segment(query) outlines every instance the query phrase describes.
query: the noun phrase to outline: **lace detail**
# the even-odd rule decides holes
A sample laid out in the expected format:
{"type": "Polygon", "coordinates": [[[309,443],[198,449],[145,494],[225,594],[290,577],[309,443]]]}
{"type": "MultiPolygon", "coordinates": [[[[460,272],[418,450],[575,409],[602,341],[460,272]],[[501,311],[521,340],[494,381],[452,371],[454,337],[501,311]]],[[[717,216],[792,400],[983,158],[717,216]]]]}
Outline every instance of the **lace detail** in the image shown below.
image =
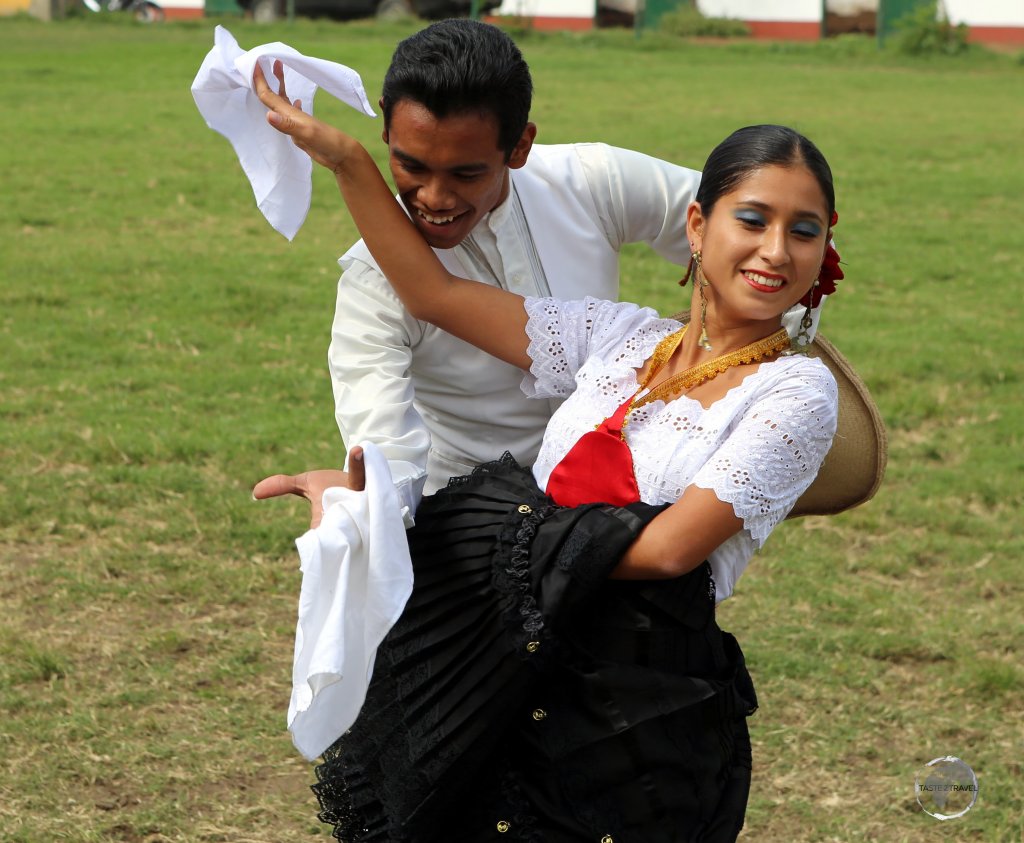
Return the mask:
{"type": "Polygon", "coordinates": [[[383,818],[382,807],[373,792],[362,768],[353,767],[346,763],[343,756],[344,752],[339,742],[324,752],[324,762],[314,768],[318,783],[310,786],[322,809],[317,817],[321,822],[334,826],[332,836],[344,843],[355,843],[366,840],[388,840],[389,823],[383,818]],[[357,807],[356,802],[362,802],[361,807],[357,807]]]}
{"type": "Polygon", "coordinates": [[[832,376],[821,377],[809,369],[791,373],[788,378],[774,385],[752,405],[751,411],[741,419],[728,439],[697,473],[692,483],[714,491],[719,499],[731,504],[758,548],[762,545],[772,530],[785,516],[813,480],[830,446],[836,428],[838,393],[832,376]]]}
{"type": "Polygon", "coordinates": [[[495,556],[496,560],[508,559],[506,563],[497,567],[494,573],[494,586],[509,602],[504,611],[505,620],[517,654],[524,659],[529,659],[535,664],[546,661],[553,648],[530,582],[530,562],[531,544],[541,523],[555,510],[555,506],[545,505],[514,514],[507,522],[498,540],[495,556]],[[535,652],[530,648],[543,643],[535,652]]]}
{"type": "Polygon", "coordinates": [[[662,338],[680,327],[676,321],[658,318],[653,310],[628,303],[616,303],[592,298],[571,302],[563,302],[552,299],[527,298],[525,304],[527,315],[528,353],[532,361],[530,372],[523,380],[523,392],[532,397],[567,397],[577,388],[578,383],[593,380],[584,367],[595,355],[613,370],[603,374],[596,372],[595,387],[603,396],[613,398],[621,393],[619,377],[640,367],[662,338]]]}
{"type": "Polygon", "coordinates": [[[493,460],[475,467],[469,474],[450,477],[447,484],[446,489],[456,489],[483,475],[492,474],[500,474],[510,469],[517,469],[521,471],[525,471],[509,451],[505,451],[497,460],[493,460]]]}

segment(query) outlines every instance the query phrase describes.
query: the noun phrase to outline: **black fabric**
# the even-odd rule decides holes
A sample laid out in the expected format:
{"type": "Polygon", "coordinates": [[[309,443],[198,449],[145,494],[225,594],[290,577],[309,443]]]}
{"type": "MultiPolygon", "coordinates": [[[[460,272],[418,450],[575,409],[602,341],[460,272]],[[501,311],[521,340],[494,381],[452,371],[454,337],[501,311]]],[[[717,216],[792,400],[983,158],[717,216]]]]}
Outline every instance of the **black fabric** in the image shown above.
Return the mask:
{"type": "Polygon", "coordinates": [[[742,824],[750,775],[750,749],[744,719],[757,705],[736,641],[714,624],[714,585],[706,562],[685,577],[659,582],[614,582],[607,577],[641,529],[664,508],[645,505],[558,508],[536,487],[531,474],[506,455],[422,502],[409,538],[415,572],[414,594],[378,652],[367,700],[355,727],[328,750],[316,771],[322,821],[333,824],[339,840],[407,842],[509,840],[555,843],[599,840],[606,834],[619,843],[677,843],[734,840],[742,824]]]}

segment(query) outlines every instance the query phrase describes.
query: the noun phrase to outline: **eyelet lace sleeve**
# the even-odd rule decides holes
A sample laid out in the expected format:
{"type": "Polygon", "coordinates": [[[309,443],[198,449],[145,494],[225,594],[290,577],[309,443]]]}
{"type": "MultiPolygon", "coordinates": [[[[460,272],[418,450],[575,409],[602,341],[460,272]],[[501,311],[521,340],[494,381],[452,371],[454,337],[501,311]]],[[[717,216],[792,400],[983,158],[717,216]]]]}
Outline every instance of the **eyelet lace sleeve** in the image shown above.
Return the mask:
{"type": "Polygon", "coordinates": [[[525,305],[527,316],[528,353],[532,361],[530,372],[523,378],[522,389],[527,396],[564,398],[576,390],[576,375],[588,358],[596,355],[608,363],[616,362],[635,367],[641,365],[650,350],[652,336],[655,342],[671,330],[672,322],[658,318],[654,311],[628,302],[612,302],[589,297],[583,300],[568,302],[550,298],[526,298],[525,305]]]}
{"type": "Polygon", "coordinates": [[[830,372],[817,361],[807,360],[807,364],[794,369],[751,407],[721,446],[697,472],[692,482],[696,485],[713,491],[720,500],[730,503],[756,546],[760,547],[773,529],[786,515],[814,479],[831,445],[837,424],[838,406],[837,386],[830,372]]]}

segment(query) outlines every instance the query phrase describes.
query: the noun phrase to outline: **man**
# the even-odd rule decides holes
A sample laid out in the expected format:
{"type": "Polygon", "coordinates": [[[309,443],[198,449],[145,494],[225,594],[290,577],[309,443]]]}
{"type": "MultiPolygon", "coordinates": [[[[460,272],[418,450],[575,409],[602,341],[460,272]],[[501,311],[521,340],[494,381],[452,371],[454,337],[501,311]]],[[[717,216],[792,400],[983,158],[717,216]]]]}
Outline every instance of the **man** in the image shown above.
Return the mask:
{"type": "MultiPolygon", "coordinates": [[[[618,298],[618,252],[625,243],[646,242],[666,259],[684,266],[690,258],[685,231],[686,209],[699,184],[699,173],[632,152],[596,144],[535,146],[536,126],[528,121],[533,86],[527,65],[513,41],[495,27],[467,20],[448,20],[433,25],[398,44],[384,82],[381,104],[390,166],[400,198],[415,225],[451,272],[528,296],[618,298]]],[[[343,265],[329,355],[339,429],[348,447],[372,440],[387,457],[410,524],[420,497],[508,449],[524,465],[533,463],[553,404],[526,398],[520,389],[522,372],[431,326],[414,320],[405,311],[360,240],[339,261],[343,265]]],[[[311,498],[316,524],[323,487],[347,482],[339,472],[311,472],[299,476],[270,478],[255,489],[257,498],[292,492],[311,498]]]]}

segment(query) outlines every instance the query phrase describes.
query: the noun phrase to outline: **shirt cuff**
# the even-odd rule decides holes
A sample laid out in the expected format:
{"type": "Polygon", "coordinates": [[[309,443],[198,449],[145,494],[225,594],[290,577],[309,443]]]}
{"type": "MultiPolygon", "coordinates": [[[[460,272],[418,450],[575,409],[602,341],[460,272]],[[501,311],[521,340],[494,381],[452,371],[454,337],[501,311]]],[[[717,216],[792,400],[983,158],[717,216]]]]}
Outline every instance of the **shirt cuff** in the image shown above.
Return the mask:
{"type": "MultiPolygon", "coordinates": [[[[413,527],[415,523],[415,513],[423,496],[423,491],[427,477],[426,471],[419,471],[417,475],[394,479],[394,485],[400,501],[402,519],[406,529],[413,527]]],[[[398,472],[400,463],[390,463],[393,475],[398,472]]]]}
{"type": "MultiPolygon", "coordinates": [[[[415,525],[415,513],[422,498],[427,476],[426,469],[406,460],[389,460],[388,463],[394,486],[398,496],[402,519],[406,530],[415,525]]],[[[348,470],[348,462],[346,457],[345,470],[348,470]]]]}

